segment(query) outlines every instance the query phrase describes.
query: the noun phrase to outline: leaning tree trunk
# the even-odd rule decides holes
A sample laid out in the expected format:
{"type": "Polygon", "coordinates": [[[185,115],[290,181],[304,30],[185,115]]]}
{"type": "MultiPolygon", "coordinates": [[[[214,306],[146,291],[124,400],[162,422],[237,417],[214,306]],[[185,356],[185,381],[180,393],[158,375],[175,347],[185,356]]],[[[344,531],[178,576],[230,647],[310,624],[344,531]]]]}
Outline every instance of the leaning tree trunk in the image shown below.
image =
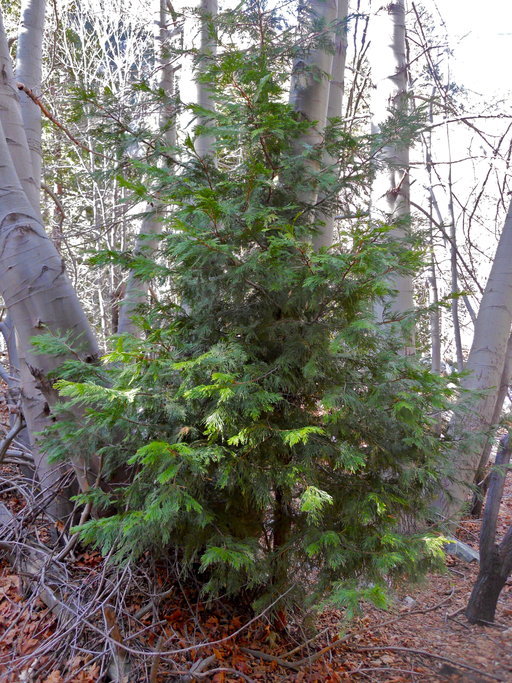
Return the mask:
{"type": "MultiPolygon", "coordinates": [[[[96,341],[65,271],[64,264],[41,224],[39,206],[39,184],[36,180],[23,119],[5,33],[0,15],[0,189],[2,196],[0,209],[0,292],[14,324],[20,361],[24,416],[33,442],[35,434],[49,424],[50,405],[57,398],[47,375],[59,366],[66,358],[34,353],[31,343],[32,338],[45,333],[66,335],[71,349],[70,355],[91,362],[99,356],[96,341]]],[[[87,490],[92,474],[87,463],[77,455],[71,459],[81,488],[87,490]]],[[[51,486],[58,486],[59,473],[41,459],[39,477],[51,486]]],[[[27,35],[21,46],[21,50],[40,45],[40,39],[30,40],[30,33],[42,30],[42,21],[27,24],[27,35]]],[[[44,6],[43,0],[31,0],[25,7],[33,7],[38,17],[44,6]]],[[[36,145],[34,138],[36,128],[32,127],[30,135],[34,149],[36,145]]],[[[18,55],[18,64],[24,61],[23,53],[18,55]]],[[[27,56],[28,63],[36,58],[27,56]]]]}
{"type": "Polygon", "coordinates": [[[472,483],[479,467],[483,448],[495,417],[496,406],[505,365],[512,323],[512,203],[508,211],[477,317],[472,345],[465,369],[469,373],[461,381],[462,389],[474,392],[467,410],[455,413],[450,425],[450,434],[454,444],[450,464],[450,470],[442,481],[442,488],[434,503],[434,508],[443,519],[455,522],[462,511],[469,493],[468,485],[472,483]]]}
{"type": "MultiPolygon", "coordinates": [[[[381,7],[373,19],[373,47],[372,74],[375,85],[375,92],[373,100],[373,134],[380,134],[382,125],[387,121],[394,120],[395,128],[399,127],[400,117],[406,115],[408,111],[405,6],[404,0],[399,0],[381,7]]],[[[376,173],[372,189],[372,215],[387,224],[395,226],[389,236],[398,241],[403,241],[408,238],[410,230],[410,214],[409,147],[398,141],[392,141],[384,144],[378,156],[376,173]]],[[[384,308],[388,308],[391,314],[400,315],[414,308],[412,276],[397,275],[389,278],[390,285],[397,293],[377,312],[380,318],[384,313],[384,308]]],[[[404,354],[410,354],[415,352],[414,330],[407,336],[404,354]]]]}
{"type": "Polygon", "coordinates": [[[473,588],[465,613],[470,623],[489,623],[494,621],[498,598],[512,570],[512,526],[508,530],[500,544],[496,543],[496,535],[499,511],[505,483],[505,479],[511,455],[511,447],[510,438],[508,434],[501,440],[495,462],[496,468],[490,473],[490,481],[486,504],[483,517],[480,538],[480,567],[478,576],[473,588]]]}
{"type": "MultiPolygon", "coordinates": [[[[480,517],[483,508],[484,500],[489,484],[489,477],[485,476],[486,469],[490,456],[492,448],[494,434],[490,434],[483,447],[478,468],[474,479],[474,483],[476,487],[471,508],[471,515],[475,517],[480,517]]],[[[492,425],[498,425],[509,388],[512,382],[512,333],[508,341],[505,362],[492,418],[492,425]]]]}

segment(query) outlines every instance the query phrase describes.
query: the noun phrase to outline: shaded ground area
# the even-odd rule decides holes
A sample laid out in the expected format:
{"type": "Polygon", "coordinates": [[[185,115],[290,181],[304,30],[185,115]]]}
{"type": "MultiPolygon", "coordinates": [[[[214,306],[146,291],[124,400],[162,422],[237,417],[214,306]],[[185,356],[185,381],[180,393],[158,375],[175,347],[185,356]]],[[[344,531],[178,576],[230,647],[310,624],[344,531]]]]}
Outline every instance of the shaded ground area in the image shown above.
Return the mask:
{"type": "MultiPolygon", "coordinates": [[[[116,681],[160,683],[167,681],[303,681],[307,682],[368,681],[512,681],[512,580],[502,592],[494,625],[482,626],[469,625],[461,611],[466,605],[478,567],[449,557],[445,574],[431,575],[422,585],[397,591],[392,609],[386,612],[371,607],[343,633],[343,614],[335,610],[324,610],[313,629],[269,620],[265,614],[255,619],[238,606],[220,601],[208,606],[199,599],[195,585],[183,585],[166,569],[147,560],[134,570],[110,567],[98,553],[80,548],[60,562],[66,577],[52,612],[40,597],[42,588],[51,584],[43,567],[38,576],[26,576],[7,561],[6,554],[0,565],[0,683],[28,682],[41,683],[116,681]]],[[[42,550],[49,534],[44,520],[31,511],[16,492],[16,469],[5,465],[0,468],[0,499],[30,533],[32,546],[42,550]]],[[[502,533],[512,523],[512,476],[508,478],[500,518],[502,533]]],[[[467,543],[478,547],[479,520],[464,520],[458,536],[467,543]]],[[[0,548],[7,529],[0,530],[0,548]]],[[[56,560],[48,556],[45,567],[56,560]]]]}

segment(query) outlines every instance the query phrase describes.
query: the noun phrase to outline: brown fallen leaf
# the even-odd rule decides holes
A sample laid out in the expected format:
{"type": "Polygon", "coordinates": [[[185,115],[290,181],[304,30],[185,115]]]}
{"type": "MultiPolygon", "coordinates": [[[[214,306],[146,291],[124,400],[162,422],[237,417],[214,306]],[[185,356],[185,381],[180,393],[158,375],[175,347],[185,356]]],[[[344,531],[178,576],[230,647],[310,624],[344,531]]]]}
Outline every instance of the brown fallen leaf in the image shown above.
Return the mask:
{"type": "Polygon", "coordinates": [[[29,640],[24,641],[20,649],[20,653],[23,654],[27,654],[33,650],[39,643],[39,639],[33,638],[27,639],[29,640]]]}

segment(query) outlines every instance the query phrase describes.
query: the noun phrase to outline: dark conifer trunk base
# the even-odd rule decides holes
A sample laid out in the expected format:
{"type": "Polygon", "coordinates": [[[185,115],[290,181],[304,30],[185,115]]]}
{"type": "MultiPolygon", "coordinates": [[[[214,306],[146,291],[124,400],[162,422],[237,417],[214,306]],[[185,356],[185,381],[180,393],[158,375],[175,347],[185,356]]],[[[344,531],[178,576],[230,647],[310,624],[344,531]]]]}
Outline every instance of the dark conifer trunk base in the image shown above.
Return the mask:
{"type": "Polygon", "coordinates": [[[503,494],[507,469],[511,458],[512,444],[508,434],[501,438],[494,466],[488,477],[489,487],[484,511],[480,536],[480,570],[466,609],[465,614],[470,623],[489,623],[494,621],[498,598],[512,569],[512,528],[511,526],[500,543],[496,543],[497,528],[500,505],[503,494]]]}
{"type": "Polygon", "coordinates": [[[472,591],[465,613],[467,618],[470,623],[485,623],[494,621],[498,598],[506,582],[506,578],[499,574],[484,571],[480,571],[472,591]]]}

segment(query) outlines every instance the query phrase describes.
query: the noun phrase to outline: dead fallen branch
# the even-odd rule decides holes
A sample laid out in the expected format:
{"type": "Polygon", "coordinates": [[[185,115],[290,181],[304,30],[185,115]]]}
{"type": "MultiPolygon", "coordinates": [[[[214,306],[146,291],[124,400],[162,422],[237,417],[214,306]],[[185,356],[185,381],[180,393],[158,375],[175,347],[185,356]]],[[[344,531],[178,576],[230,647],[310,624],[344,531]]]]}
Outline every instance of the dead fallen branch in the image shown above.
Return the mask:
{"type": "Polygon", "coordinates": [[[287,668],[296,671],[300,671],[300,666],[298,663],[290,662],[278,657],[261,651],[253,650],[249,648],[241,647],[240,650],[244,653],[267,662],[274,662],[278,664],[284,668],[287,668]]]}
{"type": "Polygon", "coordinates": [[[291,662],[275,656],[259,651],[243,647],[240,648],[241,651],[263,660],[275,662],[284,667],[298,671],[304,666],[309,665],[330,651],[347,641],[352,636],[348,635],[335,641],[309,656],[296,661],[291,662]]]}
{"type": "Polygon", "coordinates": [[[354,650],[359,652],[382,651],[392,651],[408,653],[434,659],[445,662],[453,666],[469,670],[475,673],[497,681],[505,681],[505,679],[457,660],[422,650],[404,647],[394,646],[370,646],[366,647],[351,648],[354,650]]]}
{"type": "Polygon", "coordinates": [[[428,608],[407,611],[391,619],[377,624],[373,627],[375,630],[389,625],[395,623],[400,620],[412,615],[421,614],[425,614],[434,611],[438,609],[451,600],[455,592],[455,589],[453,589],[448,596],[433,606],[428,608]]]}
{"type": "Polygon", "coordinates": [[[190,671],[189,672],[177,671],[170,675],[190,677],[181,679],[182,680],[210,680],[210,677],[218,673],[228,673],[239,677],[249,683],[255,683],[254,679],[251,678],[245,674],[235,669],[227,667],[218,667],[209,670],[203,673],[196,670],[195,672],[190,671]]]}

